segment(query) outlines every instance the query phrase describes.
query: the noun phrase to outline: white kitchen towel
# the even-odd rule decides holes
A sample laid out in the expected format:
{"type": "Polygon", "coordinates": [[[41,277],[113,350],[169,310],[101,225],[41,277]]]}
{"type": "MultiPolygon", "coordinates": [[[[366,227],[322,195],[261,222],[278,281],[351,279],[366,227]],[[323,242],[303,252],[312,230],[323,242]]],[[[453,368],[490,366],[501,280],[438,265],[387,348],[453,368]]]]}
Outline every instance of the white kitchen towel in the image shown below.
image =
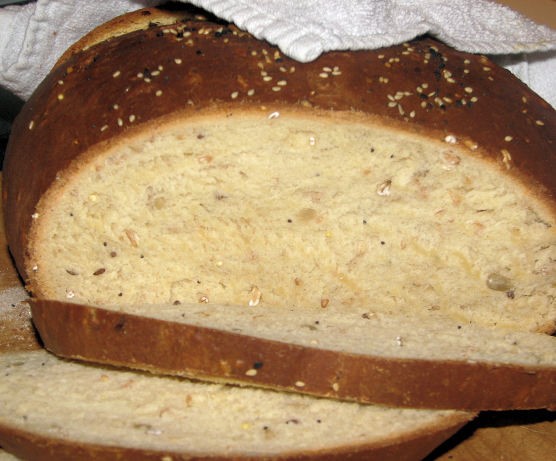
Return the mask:
{"type": "MultiPolygon", "coordinates": [[[[303,62],[314,60],[322,53],[330,50],[371,49],[403,42],[427,32],[457,49],[481,54],[500,55],[496,58],[556,108],[555,68],[556,64],[556,31],[533,22],[510,9],[490,0],[208,0],[190,0],[195,4],[280,47],[284,54],[303,62]]],[[[122,0],[111,2],[91,2],[87,0],[39,0],[23,6],[11,6],[0,9],[0,84],[26,100],[57,59],[70,44],[97,25],[119,14],[146,6],[151,6],[162,2],[155,0],[122,0]]]]}

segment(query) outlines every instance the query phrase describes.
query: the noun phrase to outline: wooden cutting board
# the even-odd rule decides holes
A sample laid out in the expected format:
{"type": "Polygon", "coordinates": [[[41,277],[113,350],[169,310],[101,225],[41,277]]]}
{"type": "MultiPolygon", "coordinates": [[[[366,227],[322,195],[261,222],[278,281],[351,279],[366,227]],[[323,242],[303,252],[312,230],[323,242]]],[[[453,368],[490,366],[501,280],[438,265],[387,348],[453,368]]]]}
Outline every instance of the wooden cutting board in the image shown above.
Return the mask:
{"type": "MultiPolygon", "coordinates": [[[[551,461],[556,460],[556,413],[543,410],[537,411],[499,412],[490,412],[482,414],[474,421],[466,426],[428,457],[425,461],[551,461]]],[[[0,302],[2,302],[1,293],[7,290],[22,286],[8,251],[4,230],[2,210],[0,208],[0,302]]]]}

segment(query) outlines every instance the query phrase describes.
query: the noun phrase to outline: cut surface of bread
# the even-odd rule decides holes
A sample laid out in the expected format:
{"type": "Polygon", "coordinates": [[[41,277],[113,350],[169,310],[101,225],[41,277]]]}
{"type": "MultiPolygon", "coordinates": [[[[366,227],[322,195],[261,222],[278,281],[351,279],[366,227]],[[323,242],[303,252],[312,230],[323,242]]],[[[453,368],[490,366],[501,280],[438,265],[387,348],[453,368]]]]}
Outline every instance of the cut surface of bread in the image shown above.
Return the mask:
{"type": "MultiPolygon", "coordinates": [[[[414,322],[444,319],[457,325],[513,332],[554,332],[556,316],[555,149],[556,117],[553,109],[518,81],[484,57],[459,53],[426,37],[382,51],[327,53],[313,63],[299,64],[233,26],[192,18],[186,21],[134,31],[74,50],[42,83],[14,125],[5,165],[6,179],[3,190],[8,240],[17,266],[37,300],[33,314],[44,344],[58,354],[136,367],[140,350],[150,371],[179,373],[171,359],[186,357],[197,340],[200,361],[194,375],[254,383],[271,369],[268,359],[262,369],[255,354],[276,343],[274,338],[237,334],[226,325],[227,316],[238,309],[247,309],[252,332],[270,328],[276,312],[288,312],[276,337],[285,338],[272,361],[294,349],[311,358],[323,387],[311,391],[329,396],[344,375],[353,375],[350,398],[369,399],[369,382],[356,380],[360,368],[375,356],[352,354],[341,339],[328,350],[296,344],[297,333],[283,326],[289,318],[324,314],[338,324],[351,317],[358,335],[363,315],[411,317],[414,322]],[[209,315],[201,333],[174,318],[189,304],[196,303],[209,315]],[[241,363],[216,361],[213,352],[229,340],[229,355],[241,363]],[[223,310],[225,317],[209,325],[211,316],[223,310]],[[154,314],[144,303],[167,306],[154,314]],[[130,340],[133,325],[140,344],[130,340]],[[237,369],[232,380],[229,363],[237,369]]],[[[404,396],[404,379],[387,383],[400,389],[388,404],[430,405],[435,400],[423,381],[414,400],[404,396]]],[[[310,392],[311,381],[296,374],[277,374],[263,384],[310,392]]],[[[429,363],[432,377],[447,376],[455,363],[470,371],[474,366],[459,357],[429,363]]],[[[522,380],[522,392],[508,386],[501,394],[513,406],[528,405],[530,393],[522,380]]],[[[476,388],[489,381],[496,366],[480,368],[470,380],[476,388]]],[[[549,352],[544,363],[553,377],[553,338],[544,338],[549,352]]],[[[430,337],[432,350],[453,341],[430,337]]],[[[403,357],[387,358],[392,371],[403,357]]],[[[404,335],[397,334],[394,345],[403,349],[404,335]]],[[[540,405],[554,406],[550,397],[540,405]]]]}
{"type": "MultiPolygon", "coordinates": [[[[118,454],[118,459],[320,459],[344,459],[350,453],[356,459],[397,459],[388,457],[388,446],[411,444],[415,438],[436,433],[440,423],[444,424],[442,434],[445,438],[470,418],[469,413],[450,411],[404,410],[344,403],[260,390],[243,389],[227,386],[203,384],[167,377],[160,377],[78,364],[62,360],[42,350],[1,354],[0,359],[0,444],[17,455],[31,453],[30,459],[77,459],[67,456],[69,446],[80,447],[82,459],[107,459],[118,454]],[[33,455],[33,447],[21,447],[18,442],[25,436],[33,435],[37,448],[51,447],[43,452],[43,458],[33,455]],[[52,447],[58,447],[58,457],[51,458],[52,447]]],[[[392,449],[400,459],[418,459],[435,445],[409,455],[392,449]]]]}
{"type": "Polygon", "coordinates": [[[361,307],[372,312],[431,314],[439,312],[464,323],[536,330],[556,319],[556,240],[554,216],[522,187],[499,173],[497,167],[444,144],[350,116],[299,113],[282,110],[269,113],[239,109],[169,122],[129,138],[84,161],[74,171],[62,174],[37,211],[31,260],[35,282],[45,297],[99,305],[188,302],[244,305],[265,312],[275,305],[342,314],[361,307]]]}

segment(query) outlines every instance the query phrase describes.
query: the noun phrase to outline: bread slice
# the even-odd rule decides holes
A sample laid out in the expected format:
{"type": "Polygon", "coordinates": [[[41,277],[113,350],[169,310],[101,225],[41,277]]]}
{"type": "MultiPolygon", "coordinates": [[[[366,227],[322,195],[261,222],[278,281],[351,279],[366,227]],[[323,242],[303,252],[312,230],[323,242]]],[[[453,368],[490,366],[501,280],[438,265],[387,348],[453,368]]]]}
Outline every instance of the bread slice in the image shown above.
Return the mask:
{"type": "Polygon", "coordinates": [[[0,444],[15,455],[28,460],[67,460],[112,459],[135,460],[228,459],[327,459],[350,459],[411,460],[420,459],[469,419],[469,414],[452,411],[397,409],[337,402],[269,391],[213,385],[78,364],[61,360],[43,350],[0,354],[0,444]]]}
{"type": "MultiPolygon", "coordinates": [[[[37,300],[37,325],[46,345],[60,354],[136,367],[137,340],[127,341],[126,326],[141,316],[141,336],[145,341],[164,330],[152,317],[171,322],[178,332],[184,325],[174,319],[192,302],[215,312],[223,306],[242,306],[240,317],[257,320],[256,333],[278,312],[311,319],[324,315],[337,325],[350,317],[359,326],[362,315],[399,316],[417,324],[446,318],[450,325],[514,331],[554,332],[556,315],[555,150],[556,116],[553,109],[512,76],[483,57],[456,52],[427,37],[383,50],[326,54],[313,63],[299,64],[284,57],[278,50],[229,25],[194,18],[171,25],[157,25],[118,36],[73,53],[53,70],[25,107],[15,125],[6,157],[4,197],[9,245],[19,269],[37,300]],[[123,347],[107,342],[103,322],[116,328],[123,347]],[[72,351],[62,332],[68,329],[81,339],[79,353],[72,351]],[[151,315],[142,303],[172,305],[151,315]]],[[[323,375],[356,376],[363,363],[376,359],[365,352],[355,358],[337,340],[332,349],[300,346],[324,371],[326,363],[336,366],[323,375]]],[[[228,363],[215,364],[212,354],[195,369],[196,376],[257,382],[269,368],[257,369],[258,359],[244,363],[230,376],[228,363]]],[[[459,357],[426,362],[431,377],[476,368],[473,391],[489,383],[491,366],[471,366],[459,357]]],[[[203,350],[214,351],[222,338],[234,342],[239,336],[222,327],[235,309],[230,308],[202,338],[203,350]]],[[[499,396],[512,406],[529,406],[530,393],[510,387],[479,406],[500,408],[499,396]]],[[[177,357],[186,356],[193,342],[173,333],[156,342],[177,357]]],[[[274,340],[244,334],[229,355],[269,346],[274,340]]],[[[296,373],[294,385],[275,382],[279,375],[263,383],[308,393],[312,381],[296,373]]],[[[342,390],[347,398],[376,399],[361,381],[356,392],[342,390]]],[[[422,383],[409,405],[433,405],[422,383]]],[[[551,377],[542,385],[553,390],[555,364],[550,354],[542,366],[551,377]]],[[[389,405],[408,405],[401,382],[400,391],[389,395],[389,405]]],[[[312,390],[327,395],[343,384],[339,378],[312,390]]],[[[300,334],[282,330],[283,355],[300,334]]],[[[442,349],[462,335],[439,341],[433,336],[428,350],[442,349]]],[[[162,372],[162,358],[151,351],[148,367],[162,372]]],[[[522,365],[504,363],[503,372],[522,374],[522,365]]],[[[457,405],[476,405],[478,399],[465,395],[457,405]]],[[[534,405],[554,406],[553,393],[543,402],[534,405]]],[[[555,338],[543,338],[552,354],[555,338]]],[[[541,372],[530,360],[531,373],[541,372]]]]}
{"type": "Polygon", "coordinates": [[[17,456],[0,451],[0,459],[18,459],[48,461],[103,459],[139,460],[230,459],[240,460],[273,459],[349,459],[412,460],[421,459],[461,426],[475,417],[473,413],[456,411],[402,410],[377,406],[351,404],[281,393],[207,384],[180,379],[85,365],[59,359],[42,349],[31,327],[30,311],[22,288],[14,287],[0,293],[0,446],[17,456]]]}
{"type": "Polygon", "coordinates": [[[167,374],[277,389],[344,400],[417,408],[482,410],[556,407],[556,339],[547,335],[458,324],[440,317],[426,319],[370,313],[364,310],[337,315],[327,310],[314,312],[276,307],[263,312],[239,306],[194,304],[172,305],[137,305],[108,310],[59,301],[33,300],[33,319],[48,349],[62,356],[147,370],[156,374],[167,374]],[[50,312],[57,312],[55,320],[50,312]]]}

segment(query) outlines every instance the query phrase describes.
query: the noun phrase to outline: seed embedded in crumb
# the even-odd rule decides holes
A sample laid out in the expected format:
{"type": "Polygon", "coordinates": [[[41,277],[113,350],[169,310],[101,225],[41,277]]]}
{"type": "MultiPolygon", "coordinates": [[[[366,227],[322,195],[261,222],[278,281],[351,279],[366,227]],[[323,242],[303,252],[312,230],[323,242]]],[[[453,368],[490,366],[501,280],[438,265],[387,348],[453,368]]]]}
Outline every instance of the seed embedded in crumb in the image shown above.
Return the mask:
{"type": "Polygon", "coordinates": [[[511,279],[498,273],[490,273],[487,277],[486,282],[487,288],[497,291],[507,292],[513,289],[514,285],[511,279]]]}
{"type": "Polygon", "coordinates": [[[251,296],[249,300],[248,304],[251,308],[258,305],[260,301],[262,296],[262,292],[260,290],[257,286],[253,286],[251,289],[250,294],[251,296]]]}
{"type": "Polygon", "coordinates": [[[98,269],[94,272],[93,273],[94,276],[96,276],[104,274],[106,271],[106,269],[104,268],[100,268],[98,269]]]}
{"type": "Polygon", "coordinates": [[[392,180],[388,179],[378,185],[376,189],[377,194],[381,196],[389,196],[391,193],[391,188],[392,180]]]}
{"type": "Polygon", "coordinates": [[[126,235],[130,243],[133,247],[137,247],[138,245],[139,237],[137,233],[134,230],[130,229],[125,229],[124,232],[126,235]]]}
{"type": "Polygon", "coordinates": [[[199,303],[209,303],[209,298],[205,295],[201,295],[198,300],[199,303]]]}
{"type": "Polygon", "coordinates": [[[322,308],[326,308],[327,307],[329,303],[329,299],[327,298],[321,298],[320,304],[322,308]]]}

